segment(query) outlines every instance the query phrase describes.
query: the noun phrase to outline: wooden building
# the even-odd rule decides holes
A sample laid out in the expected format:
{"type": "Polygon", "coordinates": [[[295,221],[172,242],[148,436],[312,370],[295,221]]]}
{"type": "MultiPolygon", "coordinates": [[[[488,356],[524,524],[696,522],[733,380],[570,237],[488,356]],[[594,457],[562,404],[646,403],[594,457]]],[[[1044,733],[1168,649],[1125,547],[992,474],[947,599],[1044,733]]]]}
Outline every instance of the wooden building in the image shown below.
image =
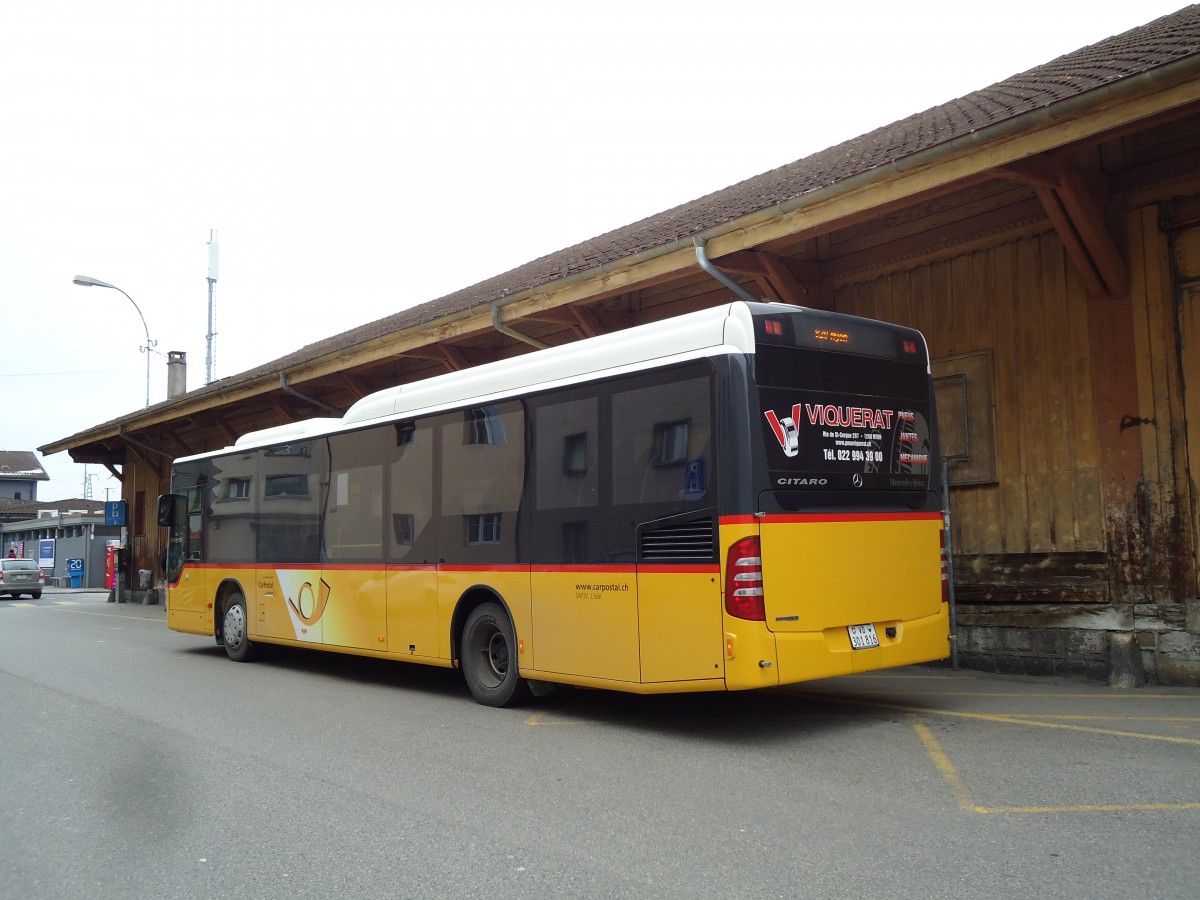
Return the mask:
{"type": "Polygon", "coordinates": [[[383,387],[716,304],[733,296],[701,264],[703,256],[758,297],[897,321],[923,330],[933,354],[950,476],[959,658],[964,665],[1009,671],[1063,673],[1116,681],[1200,684],[1200,603],[1197,593],[1200,362],[1200,7],[1191,7],[765,174],[506,272],[480,284],[312,344],[278,360],[42,447],[120,473],[131,512],[133,568],[159,568],[162,540],[150,507],[167,482],[172,457],[222,447],[249,430],[342,411],[362,396],[383,387]]]}

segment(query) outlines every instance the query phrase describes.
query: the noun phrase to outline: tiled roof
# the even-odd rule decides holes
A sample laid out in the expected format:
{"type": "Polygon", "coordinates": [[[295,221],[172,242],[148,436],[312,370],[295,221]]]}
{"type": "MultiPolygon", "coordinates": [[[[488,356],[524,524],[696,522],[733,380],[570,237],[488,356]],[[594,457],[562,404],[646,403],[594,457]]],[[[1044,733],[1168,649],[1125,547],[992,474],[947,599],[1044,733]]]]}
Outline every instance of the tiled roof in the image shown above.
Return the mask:
{"type": "Polygon", "coordinates": [[[35,453],[28,451],[0,451],[0,479],[28,481],[48,481],[49,477],[40,463],[35,453]]]}
{"type": "Polygon", "coordinates": [[[248,381],[402,329],[420,325],[664,245],[829,186],[995,124],[1026,114],[1200,52],[1200,5],[1193,5],[1143,26],[1080,49],[955,100],[908,117],[802,159],[539,259],[454,293],[301,348],[294,353],[237,376],[214,383],[208,389],[223,389],[233,382],[248,381]]]}
{"type": "Polygon", "coordinates": [[[92,514],[101,514],[105,511],[103,501],[76,498],[53,501],[19,500],[8,498],[0,498],[0,519],[10,520],[17,517],[36,519],[41,510],[57,510],[62,516],[71,511],[81,511],[92,514]]]}

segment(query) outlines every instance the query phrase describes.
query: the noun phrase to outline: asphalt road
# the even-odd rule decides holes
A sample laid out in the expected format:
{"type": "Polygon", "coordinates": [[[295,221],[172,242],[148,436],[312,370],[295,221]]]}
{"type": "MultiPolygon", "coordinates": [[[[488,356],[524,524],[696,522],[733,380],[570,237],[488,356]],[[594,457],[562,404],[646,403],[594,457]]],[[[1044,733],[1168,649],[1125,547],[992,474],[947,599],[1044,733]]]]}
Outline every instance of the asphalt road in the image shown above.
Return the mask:
{"type": "Polygon", "coordinates": [[[1002,897],[1025,896],[1195,898],[1200,887],[1200,691],[1176,688],[1119,692],[1101,686],[916,668],[751,694],[651,697],[567,690],[514,711],[474,705],[456,672],[284,649],[255,664],[232,664],[210,640],[169,632],[162,607],[105,604],[102,595],[47,591],[39,601],[0,599],[0,898],[235,897],[1002,897]]]}

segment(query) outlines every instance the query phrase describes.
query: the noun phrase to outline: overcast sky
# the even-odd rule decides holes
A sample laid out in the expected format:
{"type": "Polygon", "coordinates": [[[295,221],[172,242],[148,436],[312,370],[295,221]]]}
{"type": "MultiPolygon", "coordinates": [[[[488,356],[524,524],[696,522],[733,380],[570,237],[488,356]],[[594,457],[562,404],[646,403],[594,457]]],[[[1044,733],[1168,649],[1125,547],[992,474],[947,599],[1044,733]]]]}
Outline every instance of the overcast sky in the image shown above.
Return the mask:
{"type": "MultiPolygon", "coordinates": [[[[31,450],[143,407],[146,387],[145,332],[133,306],[117,291],[71,285],[80,273],[120,287],[140,306],[156,350],[187,353],[189,390],[205,383],[208,293],[206,244],[215,229],[221,253],[215,296],[215,376],[233,375],[328,336],[465,287],[544,255],[777,167],[1183,7],[1177,2],[873,2],[815,4],[798,0],[544,2],[253,2],[40,1],[6,4],[0,25],[0,387],[5,394],[0,450],[31,450]]],[[[41,460],[52,480],[39,486],[39,500],[83,497],[84,469],[62,453],[41,460]]],[[[166,397],[166,359],[151,354],[151,402],[166,397]]],[[[93,497],[119,496],[118,483],[93,465],[93,497]]]]}

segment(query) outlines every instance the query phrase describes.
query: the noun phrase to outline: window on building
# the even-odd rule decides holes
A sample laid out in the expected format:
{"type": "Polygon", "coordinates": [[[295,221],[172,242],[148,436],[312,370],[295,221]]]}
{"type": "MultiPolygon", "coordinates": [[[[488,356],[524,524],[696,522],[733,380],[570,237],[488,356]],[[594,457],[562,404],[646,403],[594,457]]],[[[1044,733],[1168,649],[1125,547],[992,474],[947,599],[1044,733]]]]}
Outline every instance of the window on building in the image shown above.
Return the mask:
{"type": "Polygon", "coordinates": [[[268,475],[265,484],[265,498],[309,498],[309,475],[301,474],[268,475]]]}
{"type": "Polygon", "coordinates": [[[564,436],[563,463],[562,470],[564,475],[573,476],[580,476],[585,474],[588,470],[587,439],[587,433],[583,432],[564,436]]]}
{"type": "Polygon", "coordinates": [[[465,515],[467,545],[498,544],[501,539],[501,513],[465,515]]]}
{"type": "Polygon", "coordinates": [[[997,457],[994,412],[995,407],[992,351],[985,350],[946,358],[931,362],[940,436],[940,451],[948,460],[948,476],[951,485],[985,484],[997,482],[997,457]]]}
{"type": "Polygon", "coordinates": [[[654,451],[652,464],[658,466],[671,465],[684,462],[687,457],[689,420],[680,421],[656,423],[654,427],[654,451]]]}
{"type": "Polygon", "coordinates": [[[145,517],[145,491],[138,491],[135,493],[133,531],[134,535],[140,535],[144,534],[145,517]]]}
{"type": "Polygon", "coordinates": [[[493,405],[472,408],[467,411],[467,440],[464,442],[470,444],[507,445],[505,427],[498,407],[493,405]]]}

